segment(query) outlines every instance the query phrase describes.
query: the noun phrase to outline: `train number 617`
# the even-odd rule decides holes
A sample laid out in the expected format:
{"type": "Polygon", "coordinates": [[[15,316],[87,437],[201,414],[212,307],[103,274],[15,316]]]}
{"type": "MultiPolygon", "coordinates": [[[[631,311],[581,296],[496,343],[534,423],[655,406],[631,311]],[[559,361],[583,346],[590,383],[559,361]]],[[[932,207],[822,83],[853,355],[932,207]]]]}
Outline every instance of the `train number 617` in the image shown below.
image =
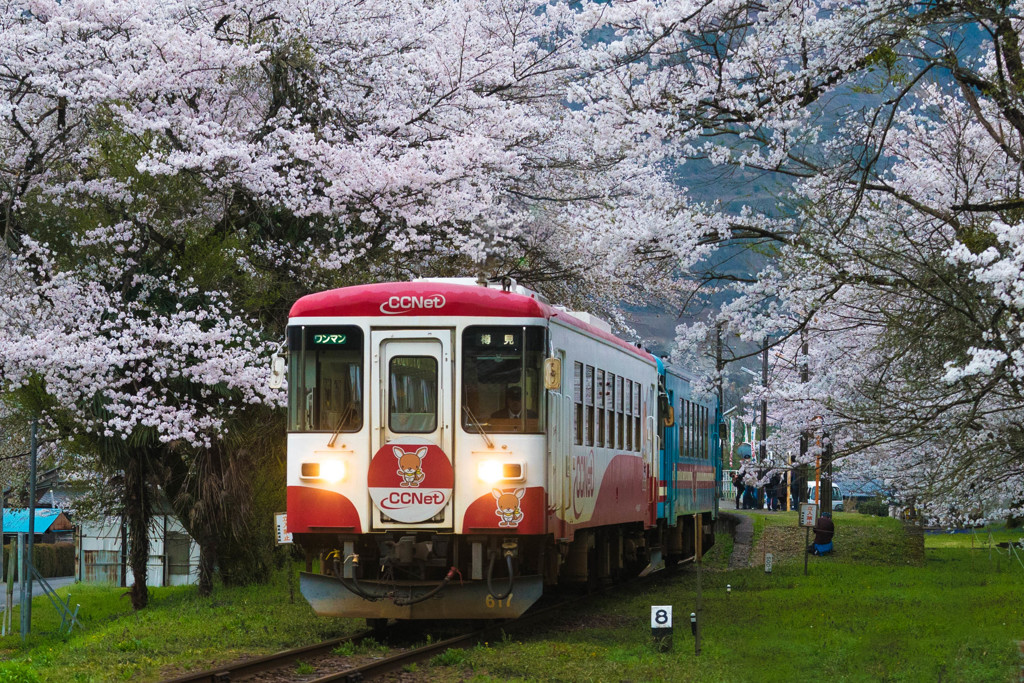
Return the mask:
{"type": "Polygon", "coordinates": [[[495,599],[491,594],[487,594],[485,603],[488,608],[510,607],[513,595],[509,594],[507,598],[503,599],[495,599]]]}

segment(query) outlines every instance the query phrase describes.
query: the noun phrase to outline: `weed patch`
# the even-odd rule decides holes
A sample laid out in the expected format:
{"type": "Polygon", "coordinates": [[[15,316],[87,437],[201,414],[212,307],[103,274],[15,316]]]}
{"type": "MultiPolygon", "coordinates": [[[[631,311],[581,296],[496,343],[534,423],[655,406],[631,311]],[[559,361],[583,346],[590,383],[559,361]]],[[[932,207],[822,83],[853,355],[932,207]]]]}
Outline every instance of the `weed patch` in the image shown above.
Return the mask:
{"type": "Polygon", "coordinates": [[[36,670],[26,663],[18,662],[5,662],[0,664],[0,683],[39,683],[40,679],[36,670]]]}
{"type": "Polygon", "coordinates": [[[431,666],[444,666],[449,667],[462,665],[467,661],[468,656],[465,650],[449,648],[443,652],[431,658],[430,662],[431,666]]]}

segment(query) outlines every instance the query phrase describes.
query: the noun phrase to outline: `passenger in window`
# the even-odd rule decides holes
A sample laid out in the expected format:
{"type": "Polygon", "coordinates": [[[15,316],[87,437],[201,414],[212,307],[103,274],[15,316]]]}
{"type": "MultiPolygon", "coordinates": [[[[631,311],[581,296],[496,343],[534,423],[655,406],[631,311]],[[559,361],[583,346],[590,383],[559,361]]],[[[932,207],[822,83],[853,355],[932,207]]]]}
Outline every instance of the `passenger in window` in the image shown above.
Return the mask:
{"type": "Polygon", "coordinates": [[[498,419],[517,419],[524,417],[531,419],[537,419],[538,416],[536,410],[523,410],[522,389],[518,386],[509,386],[506,390],[504,407],[492,413],[491,418],[498,419]]]}

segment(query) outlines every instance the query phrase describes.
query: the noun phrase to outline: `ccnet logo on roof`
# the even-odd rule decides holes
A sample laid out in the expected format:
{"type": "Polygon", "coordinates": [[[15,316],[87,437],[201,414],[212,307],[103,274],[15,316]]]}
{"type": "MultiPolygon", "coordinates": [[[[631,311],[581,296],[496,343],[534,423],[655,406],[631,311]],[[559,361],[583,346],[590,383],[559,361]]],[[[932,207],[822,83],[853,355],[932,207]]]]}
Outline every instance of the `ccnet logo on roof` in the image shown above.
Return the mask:
{"type": "Polygon", "coordinates": [[[423,439],[412,437],[401,437],[384,445],[374,456],[370,464],[367,483],[371,499],[381,512],[396,521],[404,523],[422,522],[430,519],[442,511],[451,498],[454,482],[454,472],[450,461],[441,448],[423,439]]]}
{"type": "Polygon", "coordinates": [[[419,295],[392,295],[380,305],[380,312],[386,315],[397,315],[421,310],[432,311],[442,308],[446,305],[446,298],[439,293],[419,295]]]}

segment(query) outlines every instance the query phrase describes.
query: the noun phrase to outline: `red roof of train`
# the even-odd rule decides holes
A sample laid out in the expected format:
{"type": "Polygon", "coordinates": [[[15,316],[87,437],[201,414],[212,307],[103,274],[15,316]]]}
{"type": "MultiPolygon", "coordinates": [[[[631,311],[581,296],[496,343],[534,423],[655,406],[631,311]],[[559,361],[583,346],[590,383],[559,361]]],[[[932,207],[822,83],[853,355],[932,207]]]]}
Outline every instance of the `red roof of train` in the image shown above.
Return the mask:
{"type": "Polygon", "coordinates": [[[298,300],[290,310],[289,317],[377,317],[384,315],[396,318],[425,315],[440,316],[522,317],[557,318],[565,323],[617,344],[648,360],[655,360],[651,354],[615,336],[566,313],[525,295],[472,285],[423,281],[410,282],[372,284],[346,287],[307,295],[298,300]]]}
{"type": "Polygon", "coordinates": [[[535,299],[515,293],[475,286],[425,281],[361,285],[331,290],[301,297],[291,308],[290,317],[340,316],[355,317],[388,315],[396,317],[422,315],[516,317],[548,317],[548,307],[535,299]]]}

